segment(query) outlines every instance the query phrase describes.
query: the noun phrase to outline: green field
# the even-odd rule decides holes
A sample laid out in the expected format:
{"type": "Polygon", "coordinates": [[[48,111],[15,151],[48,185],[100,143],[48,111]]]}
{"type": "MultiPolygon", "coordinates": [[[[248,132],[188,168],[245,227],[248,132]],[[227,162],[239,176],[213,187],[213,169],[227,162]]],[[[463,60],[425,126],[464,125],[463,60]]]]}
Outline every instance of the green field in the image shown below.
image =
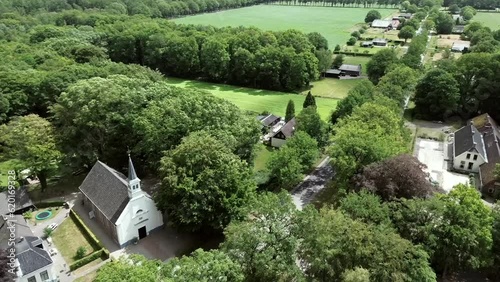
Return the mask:
{"type": "MultiPolygon", "coordinates": [[[[319,32],[328,40],[331,50],[337,44],[344,45],[350,36],[350,30],[355,24],[363,22],[367,12],[372,9],[356,8],[324,7],[279,6],[267,5],[257,5],[238,9],[234,9],[213,13],[209,13],[173,19],[174,22],[184,24],[209,24],[217,27],[232,26],[254,26],[261,29],[277,31],[291,29],[296,29],[307,33],[312,32],[319,32]]],[[[398,11],[394,9],[377,9],[384,18],[398,11]]]]}
{"type": "Polygon", "coordinates": [[[490,28],[493,30],[497,30],[500,29],[500,13],[496,13],[492,12],[491,13],[487,12],[479,12],[473,17],[473,21],[477,21],[490,28]]]}
{"type": "MultiPolygon", "coordinates": [[[[221,84],[216,84],[204,82],[181,79],[173,78],[168,78],[167,83],[176,86],[186,88],[193,88],[206,90],[216,96],[232,102],[241,109],[259,113],[267,111],[277,115],[284,116],[287,104],[290,99],[295,103],[296,112],[301,109],[305,96],[298,94],[291,94],[280,92],[247,88],[221,84]]],[[[316,100],[318,111],[322,118],[327,120],[331,112],[337,106],[338,99],[322,98],[318,97],[316,100]]]]}
{"type": "MultiPolygon", "coordinates": [[[[337,99],[341,99],[347,96],[348,91],[356,85],[362,81],[368,79],[344,79],[330,78],[328,77],[311,83],[312,87],[310,90],[313,95],[318,97],[316,99],[320,97],[324,97],[337,99]]],[[[307,95],[308,90],[307,90],[302,93],[307,95]]]]}

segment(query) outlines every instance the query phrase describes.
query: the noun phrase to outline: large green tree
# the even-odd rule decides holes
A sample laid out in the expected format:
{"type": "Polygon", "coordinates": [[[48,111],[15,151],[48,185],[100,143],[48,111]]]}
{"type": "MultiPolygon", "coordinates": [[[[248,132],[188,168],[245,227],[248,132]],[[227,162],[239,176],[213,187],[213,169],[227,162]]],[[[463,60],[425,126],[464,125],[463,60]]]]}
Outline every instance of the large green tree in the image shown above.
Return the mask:
{"type": "Polygon", "coordinates": [[[365,17],[364,21],[366,22],[364,23],[370,23],[377,19],[380,19],[381,17],[381,15],[379,11],[375,10],[370,10],[365,17]]]}
{"type": "Polygon", "coordinates": [[[383,49],[375,54],[370,60],[367,64],[367,73],[368,77],[374,84],[378,84],[379,80],[384,76],[391,65],[398,62],[398,58],[395,51],[391,48],[383,49]]]}
{"type": "Polygon", "coordinates": [[[326,122],[322,120],[315,106],[309,106],[301,111],[296,117],[296,128],[298,131],[302,131],[306,132],[309,136],[313,137],[318,143],[319,146],[323,146],[326,144],[327,134],[327,126],[326,122]]]}
{"type": "Polygon", "coordinates": [[[299,151],[293,148],[288,147],[285,145],[277,152],[271,155],[266,165],[267,168],[271,176],[271,180],[276,184],[278,188],[283,189],[289,190],[295,187],[302,179],[303,166],[301,163],[301,159],[299,155],[299,151]]]}
{"type": "Polygon", "coordinates": [[[167,212],[170,222],[178,227],[192,231],[207,228],[221,231],[233,218],[237,218],[241,215],[239,208],[247,203],[254,194],[255,186],[249,166],[235,155],[221,142],[206,132],[201,131],[192,133],[187,137],[183,139],[182,143],[174,149],[167,152],[161,160],[160,169],[162,184],[155,198],[158,208],[167,212]]]}
{"type": "Polygon", "coordinates": [[[11,157],[19,160],[39,178],[42,191],[47,188],[47,179],[58,167],[63,154],[57,149],[54,133],[54,129],[50,122],[36,115],[28,115],[26,116],[18,117],[12,120],[7,124],[0,127],[0,134],[1,132],[0,142],[4,143],[6,147],[7,153],[11,157]]]}
{"type": "Polygon", "coordinates": [[[395,67],[390,69],[381,79],[376,88],[376,93],[378,93],[393,99],[398,102],[400,107],[405,106],[406,101],[411,97],[414,91],[416,85],[418,81],[419,74],[413,69],[407,66],[403,65],[396,65],[395,67]]]}
{"type": "Polygon", "coordinates": [[[400,30],[398,34],[398,38],[404,39],[406,44],[407,40],[413,38],[415,35],[415,31],[414,27],[408,25],[406,26],[405,26],[400,30]]]}
{"type": "Polygon", "coordinates": [[[208,76],[211,80],[216,81],[224,81],[228,75],[230,56],[227,50],[229,45],[220,38],[213,37],[209,39],[204,42],[201,48],[200,55],[200,63],[204,72],[204,75],[208,76]]]}
{"type": "Polygon", "coordinates": [[[245,281],[301,281],[302,273],[296,263],[296,251],[299,244],[296,216],[298,212],[288,192],[283,191],[277,194],[264,192],[243,208],[244,219],[232,222],[224,231],[226,239],[221,247],[234,261],[239,262],[245,274],[245,281]]]}
{"type": "Polygon", "coordinates": [[[331,119],[332,124],[335,124],[341,117],[349,116],[356,107],[360,106],[366,102],[373,100],[374,90],[374,85],[369,81],[362,81],[349,90],[348,95],[344,98],[338,102],[336,109],[332,112],[331,119]]]}
{"type": "Polygon", "coordinates": [[[287,140],[287,142],[284,146],[287,148],[290,148],[297,151],[299,159],[300,164],[303,166],[303,170],[306,171],[311,168],[318,158],[319,156],[318,144],[316,140],[303,131],[297,131],[294,136],[287,140]]]}
{"type": "Polygon", "coordinates": [[[442,119],[454,112],[456,110],[460,96],[459,93],[458,83],[452,75],[444,70],[440,69],[433,69],[426,74],[419,82],[416,87],[414,100],[415,104],[415,112],[423,118],[430,119],[442,119]]]}
{"type": "Polygon", "coordinates": [[[291,119],[295,117],[295,106],[293,100],[290,99],[287,105],[285,118],[285,122],[287,122],[291,120],[291,119]]]}

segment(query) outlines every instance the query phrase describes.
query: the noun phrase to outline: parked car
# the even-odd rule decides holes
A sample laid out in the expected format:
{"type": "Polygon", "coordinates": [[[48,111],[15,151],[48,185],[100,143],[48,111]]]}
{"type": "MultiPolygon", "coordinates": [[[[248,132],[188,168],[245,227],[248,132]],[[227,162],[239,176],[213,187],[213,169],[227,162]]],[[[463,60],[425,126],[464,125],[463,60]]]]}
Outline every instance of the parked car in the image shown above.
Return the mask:
{"type": "Polygon", "coordinates": [[[52,229],[50,230],[55,230],[58,226],[58,224],[57,223],[53,223],[48,226],[48,228],[52,229]]]}
{"type": "Polygon", "coordinates": [[[51,248],[49,252],[51,256],[53,256],[57,254],[57,252],[53,247],[52,250],[51,248]]]}

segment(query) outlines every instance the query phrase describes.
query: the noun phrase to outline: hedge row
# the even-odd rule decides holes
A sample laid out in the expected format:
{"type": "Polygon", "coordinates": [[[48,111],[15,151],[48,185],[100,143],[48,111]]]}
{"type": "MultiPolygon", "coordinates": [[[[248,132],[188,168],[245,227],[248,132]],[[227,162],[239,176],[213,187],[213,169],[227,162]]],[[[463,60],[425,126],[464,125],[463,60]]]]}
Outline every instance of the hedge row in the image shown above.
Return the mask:
{"type": "Polygon", "coordinates": [[[106,250],[108,249],[102,248],[97,251],[96,251],[85,257],[76,261],[69,266],[70,270],[73,271],[95,260],[99,258],[105,259],[109,258],[109,251],[106,250]]]}
{"type": "Polygon", "coordinates": [[[34,205],[38,208],[58,207],[60,207],[64,205],[66,203],[63,201],[52,201],[48,202],[43,202],[37,203],[34,205]]]}
{"type": "Polygon", "coordinates": [[[84,234],[89,239],[91,244],[94,249],[100,249],[104,248],[104,247],[93,233],[84,223],[80,217],[71,209],[70,212],[70,216],[74,219],[76,224],[84,234]]]}
{"type": "Polygon", "coordinates": [[[340,54],[352,56],[363,56],[370,57],[374,55],[375,54],[365,53],[352,52],[340,51],[335,51],[334,54],[340,54]]]}

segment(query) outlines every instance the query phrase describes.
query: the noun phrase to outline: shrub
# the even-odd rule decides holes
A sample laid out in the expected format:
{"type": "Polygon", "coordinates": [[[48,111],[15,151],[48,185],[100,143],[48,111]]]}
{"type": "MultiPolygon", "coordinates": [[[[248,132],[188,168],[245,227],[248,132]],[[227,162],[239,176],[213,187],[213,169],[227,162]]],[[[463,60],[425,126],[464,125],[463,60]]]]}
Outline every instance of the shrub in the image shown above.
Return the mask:
{"type": "Polygon", "coordinates": [[[53,230],[48,227],[46,227],[43,229],[44,237],[44,238],[48,238],[52,235],[53,231],[53,230]]]}
{"type": "Polygon", "coordinates": [[[337,44],[334,49],[335,52],[342,50],[341,49],[340,45],[337,44]]]}
{"type": "Polygon", "coordinates": [[[26,219],[31,219],[33,215],[34,214],[30,211],[25,211],[27,212],[23,213],[23,218],[26,219]]]}
{"type": "Polygon", "coordinates": [[[355,31],[351,33],[351,36],[357,39],[359,39],[361,35],[359,31],[355,31]]]}
{"type": "Polygon", "coordinates": [[[364,34],[366,30],[367,29],[361,28],[357,31],[361,34],[364,34]]]}
{"type": "Polygon", "coordinates": [[[85,247],[81,246],[77,249],[75,256],[75,259],[78,260],[84,257],[87,251],[86,251],[85,247]]]}
{"type": "Polygon", "coordinates": [[[355,37],[351,37],[347,42],[347,45],[351,46],[355,45],[355,44],[357,40],[355,37]]]}
{"type": "MultiPolygon", "coordinates": [[[[94,252],[91,254],[76,261],[69,266],[71,272],[101,257],[106,249],[103,248],[99,250],[94,252]]],[[[109,258],[109,252],[107,252],[108,256],[109,258]]]]}

